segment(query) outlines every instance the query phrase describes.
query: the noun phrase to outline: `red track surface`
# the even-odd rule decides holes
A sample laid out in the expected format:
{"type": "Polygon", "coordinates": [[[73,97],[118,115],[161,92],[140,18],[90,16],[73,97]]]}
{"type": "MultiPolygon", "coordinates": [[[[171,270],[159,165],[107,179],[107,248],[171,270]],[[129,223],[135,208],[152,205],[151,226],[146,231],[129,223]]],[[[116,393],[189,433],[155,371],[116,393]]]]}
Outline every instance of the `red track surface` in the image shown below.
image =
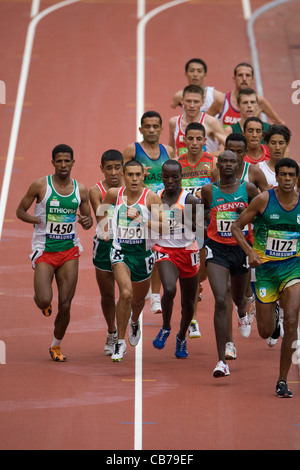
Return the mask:
{"type": "MultiPolygon", "coordinates": [[[[51,172],[51,150],[56,144],[64,142],[74,147],[76,163],[72,175],[90,188],[100,176],[99,157],[108,147],[123,150],[128,143],[135,141],[136,5],[134,1],[88,0],[59,10],[43,19],[37,27],[0,249],[0,292],[1,320],[0,339],[6,343],[6,365],[0,366],[0,449],[133,449],[134,393],[134,350],[130,349],[122,364],[113,364],[103,353],[106,331],[91,259],[93,231],[80,234],[85,250],[81,258],[79,283],[72,310],[72,320],[63,344],[68,360],[66,364],[54,364],[48,355],[53,329],[53,319],[43,319],[33,302],[33,275],[28,258],[32,228],[15,219],[15,208],[33,179],[51,172]]],[[[211,376],[217,360],[213,323],[213,300],[209,285],[205,281],[203,300],[199,305],[198,313],[202,338],[188,342],[189,357],[185,362],[174,358],[175,336],[180,316],[179,297],[176,301],[172,333],[164,351],[153,350],[152,341],[161,326],[161,317],[151,315],[148,301],[144,311],[143,358],[143,449],[171,450],[222,449],[300,449],[300,391],[298,368],[292,365],[289,382],[295,396],[292,400],[278,400],[273,392],[278,373],[280,344],[271,350],[259,336],[254,323],[250,339],[240,338],[235,321],[234,332],[239,359],[230,365],[231,377],[217,380],[211,376]]],[[[231,89],[233,68],[239,62],[252,60],[240,0],[207,2],[195,1],[169,9],[152,19],[146,28],[146,64],[145,109],[154,109],[162,113],[165,129],[162,142],[167,143],[168,120],[174,114],[169,105],[173,92],[185,86],[183,65],[192,56],[201,56],[208,64],[208,84],[226,92],[231,89]]],[[[299,45],[299,2],[295,1],[273,10],[258,20],[255,27],[265,95],[293,131],[292,154],[297,160],[300,141],[296,125],[300,109],[291,102],[291,82],[300,78],[299,45]]],[[[0,78],[7,84],[7,103],[0,106],[0,179],[1,185],[5,163],[30,10],[30,2],[0,0],[1,62],[0,78]]],[[[148,1],[147,11],[166,2],[148,1]]],[[[41,10],[55,3],[41,1],[41,10]]],[[[251,2],[253,10],[266,2],[251,2]]]]}

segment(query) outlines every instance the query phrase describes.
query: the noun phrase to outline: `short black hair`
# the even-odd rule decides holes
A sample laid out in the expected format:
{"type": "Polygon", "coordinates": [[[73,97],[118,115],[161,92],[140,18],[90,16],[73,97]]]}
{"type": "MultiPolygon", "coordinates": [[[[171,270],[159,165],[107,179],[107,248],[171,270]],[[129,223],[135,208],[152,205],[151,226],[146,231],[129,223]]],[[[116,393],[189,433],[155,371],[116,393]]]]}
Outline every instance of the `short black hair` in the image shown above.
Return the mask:
{"type": "Polygon", "coordinates": [[[299,167],[298,163],[294,160],[290,158],[284,158],[286,157],[282,158],[276,163],[275,168],[275,172],[276,176],[277,176],[281,167],[295,168],[297,178],[299,175],[299,167]]]}
{"type": "Polygon", "coordinates": [[[252,117],[247,118],[244,124],[243,129],[245,131],[247,127],[247,124],[252,121],[260,123],[263,129],[263,123],[260,118],[254,116],[252,117]]]}
{"type": "Polygon", "coordinates": [[[143,125],[143,123],[146,118],[150,118],[155,117],[159,119],[160,125],[162,125],[162,118],[160,114],[158,112],[154,111],[146,111],[142,116],[141,121],[141,125],[143,125]]]}
{"type": "Polygon", "coordinates": [[[108,161],[119,161],[123,166],[123,156],[121,152],[117,150],[113,149],[108,149],[110,150],[105,151],[102,156],[101,159],[101,165],[104,166],[104,164],[108,161]]]}
{"type": "Polygon", "coordinates": [[[56,146],[55,146],[53,150],[52,151],[52,160],[56,160],[55,159],[56,154],[61,153],[69,153],[71,156],[72,161],[73,159],[73,149],[69,146],[65,144],[60,144],[56,146]]]}
{"type": "Polygon", "coordinates": [[[189,124],[188,124],[185,131],[185,135],[187,135],[188,131],[191,130],[197,130],[202,131],[204,138],[206,135],[205,127],[200,123],[198,122],[193,122],[189,124]]]}
{"type": "Polygon", "coordinates": [[[245,136],[241,133],[232,133],[228,135],[225,142],[225,150],[227,145],[228,141],[243,142],[245,146],[245,151],[247,148],[247,140],[245,136]]]}
{"type": "Polygon", "coordinates": [[[264,133],[264,140],[267,144],[269,142],[272,136],[277,134],[283,136],[283,137],[288,145],[289,144],[291,137],[291,130],[286,127],[288,126],[275,124],[269,127],[264,133]]]}
{"type": "Polygon", "coordinates": [[[162,166],[162,170],[166,167],[173,166],[177,166],[178,170],[179,169],[181,175],[182,173],[182,167],[178,161],[174,159],[170,159],[166,161],[165,161],[162,166]]]}
{"type": "Polygon", "coordinates": [[[125,163],[123,167],[123,171],[125,174],[125,171],[128,167],[133,166],[137,166],[141,167],[142,171],[144,171],[144,166],[139,161],[132,159],[134,160],[130,160],[125,163]]]}
{"type": "Polygon", "coordinates": [[[193,63],[197,63],[203,66],[205,73],[207,73],[207,66],[205,62],[202,59],[196,58],[192,59],[191,59],[186,63],[185,67],[185,71],[187,72],[190,64],[193,63]]]}

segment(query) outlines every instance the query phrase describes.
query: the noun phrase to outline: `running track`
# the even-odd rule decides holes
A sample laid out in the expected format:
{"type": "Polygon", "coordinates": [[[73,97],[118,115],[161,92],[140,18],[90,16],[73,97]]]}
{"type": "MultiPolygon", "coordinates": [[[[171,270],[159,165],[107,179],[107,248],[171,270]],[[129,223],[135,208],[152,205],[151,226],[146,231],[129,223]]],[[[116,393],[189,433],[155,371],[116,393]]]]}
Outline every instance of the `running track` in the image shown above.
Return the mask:
{"type": "MultiPolygon", "coordinates": [[[[80,233],[85,250],[81,258],[78,288],[72,311],[72,320],[64,342],[64,352],[70,360],[65,364],[54,364],[47,355],[53,331],[53,320],[42,318],[33,302],[32,273],[28,259],[32,229],[16,219],[15,208],[33,179],[51,172],[51,150],[56,144],[64,142],[74,147],[76,163],[72,175],[90,188],[100,176],[99,157],[108,147],[123,150],[127,144],[136,140],[137,93],[136,88],[137,41],[137,1],[85,0],[59,8],[43,18],[36,27],[14,158],[1,240],[0,289],[1,322],[0,339],[6,344],[6,364],[0,365],[0,450],[26,449],[179,450],[300,449],[300,392],[298,367],[292,365],[289,380],[295,399],[279,401],[274,394],[279,362],[279,344],[271,350],[258,336],[255,324],[250,338],[246,340],[240,337],[234,320],[234,332],[239,359],[230,365],[231,375],[223,380],[212,379],[212,371],[217,361],[212,319],[213,301],[207,280],[198,313],[202,338],[188,342],[189,357],[185,362],[174,358],[174,344],[180,313],[178,297],[174,309],[172,334],[164,351],[153,350],[152,341],[161,325],[161,317],[152,315],[147,301],[143,316],[143,340],[138,350],[141,365],[130,348],[122,364],[113,364],[103,353],[106,332],[91,260],[93,232],[80,233]]],[[[164,10],[148,21],[146,28],[144,108],[157,110],[162,114],[164,123],[163,144],[168,141],[168,119],[175,113],[169,106],[173,92],[185,85],[183,66],[193,56],[201,56],[208,64],[207,84],[224,91],[230,90],[233,67],[240,61],[252,61],[241,1],[200,1],[194,0],[164,10]]],[[[292,82],[300,78],[299,31],[300,5],[296,0],[263,14],[254,24],[264,93],[292,130],[291,155],[299,161],[300,138],[296,127],[300,107],[291,102],[292,82]]],[[[0,104],[0,183],[2,187],[16,105],[24,49],[32,4],[37,8],[36,14],[61,3],[49,0],[40,2],[0,0],[1,62],[0,79],[6,83],[6,104],[0,104]]],[[[145,14],[164,5],[166,1],[147,0],[145,14]]],[[[258,0],[250,3],[253,11],[266,2],[258,0]]]]}

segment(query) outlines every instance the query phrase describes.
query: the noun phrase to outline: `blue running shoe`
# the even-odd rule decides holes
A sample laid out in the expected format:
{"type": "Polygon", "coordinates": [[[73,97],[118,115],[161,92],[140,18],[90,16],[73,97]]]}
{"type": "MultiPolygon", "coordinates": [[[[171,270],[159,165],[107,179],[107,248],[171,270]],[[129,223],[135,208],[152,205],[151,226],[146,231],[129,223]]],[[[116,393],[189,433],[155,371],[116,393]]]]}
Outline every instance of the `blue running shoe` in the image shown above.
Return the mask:
{"type": "Polygon", "coordinates": [[[178,358],[186,358],[188,355],[188,351],[187,353],[186,346],[187,342],[186,337],[184,340],[180,340],[177,335],[176,338],[176,345],[175,356],[178,358]]]}
{"type": "Polygon", "coordinates": [[[171,329],[167,329],[161,328],[160,332],[159,333],[153,342],[153,346],[158,349],[162,349],[165,347],[166,341],[170,334],[171,329]]]}

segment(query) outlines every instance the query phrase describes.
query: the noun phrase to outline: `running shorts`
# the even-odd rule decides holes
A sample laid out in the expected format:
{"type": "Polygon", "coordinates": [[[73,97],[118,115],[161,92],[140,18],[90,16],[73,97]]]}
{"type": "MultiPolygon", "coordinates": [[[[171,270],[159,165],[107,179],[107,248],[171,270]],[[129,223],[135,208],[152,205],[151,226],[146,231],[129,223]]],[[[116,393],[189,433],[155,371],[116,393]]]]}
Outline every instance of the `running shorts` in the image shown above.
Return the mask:
{"type": "Polygon", "coordinates": [[[153,248],[156,258],[156,262],[159,263],[165,260],[172,262],[179,270],[179,277],[182,279],[188,278],[196,276],[200,268],[200,256],[198,247],[192,250],[184,248],[175,248],[163,247],[159,245],[155,245],[153,248]]]}
{"type": "Polygon", "coordinates": [[[36,264],[43,263],[49,264],[53,267],[55,272],[59,268],[66,262],[72,260],[78,259],[81,254],[80,250],[78,246],[59,252],[54,252],[36,251],[30,256],[32,263],[33,268],[35,270],[36,264]]]}
{"type": "Polygon", "coordinates": [[[128,268],[131,274],[131,282],[141,282],[149,278],[150,278],[155,262],[155,256],[152,250],[147,250],[141,257],[140,255],[124,253],[123,251],[112,246],[110,253],[111,266],[113,266],[118,263],[124,263],[128,268]]]}
{"type": "Polygon", "coordinates": [[[300,282],[300,257],[294,257],[286,260],[271,262],[266,262],[258,267],[251,269],[251,283],[252,289],[258,301],[265,303],[271,303],[277,301],[280,297],[284,289],[296,283],[300,282]]]}
{"type": "Polygon", "coordinates": [[[232,276],[237,276],[249,272],[249,266],[247,258],[244,251],[237,245],[228,245],[220,243],[210,239],[205,241],[206,251],[206,263],[211,262],[227,268],[232,276]]]}
{"type": "Polygon", "coordinates": [[[112,240],[106,241],[99,239],[96,237],[94,237],[93,244],[93,263],[96,268],[100,270],[105,271],[112,272],[111,262],[110,259],[110,252],[112,245],[112,240]]]}

